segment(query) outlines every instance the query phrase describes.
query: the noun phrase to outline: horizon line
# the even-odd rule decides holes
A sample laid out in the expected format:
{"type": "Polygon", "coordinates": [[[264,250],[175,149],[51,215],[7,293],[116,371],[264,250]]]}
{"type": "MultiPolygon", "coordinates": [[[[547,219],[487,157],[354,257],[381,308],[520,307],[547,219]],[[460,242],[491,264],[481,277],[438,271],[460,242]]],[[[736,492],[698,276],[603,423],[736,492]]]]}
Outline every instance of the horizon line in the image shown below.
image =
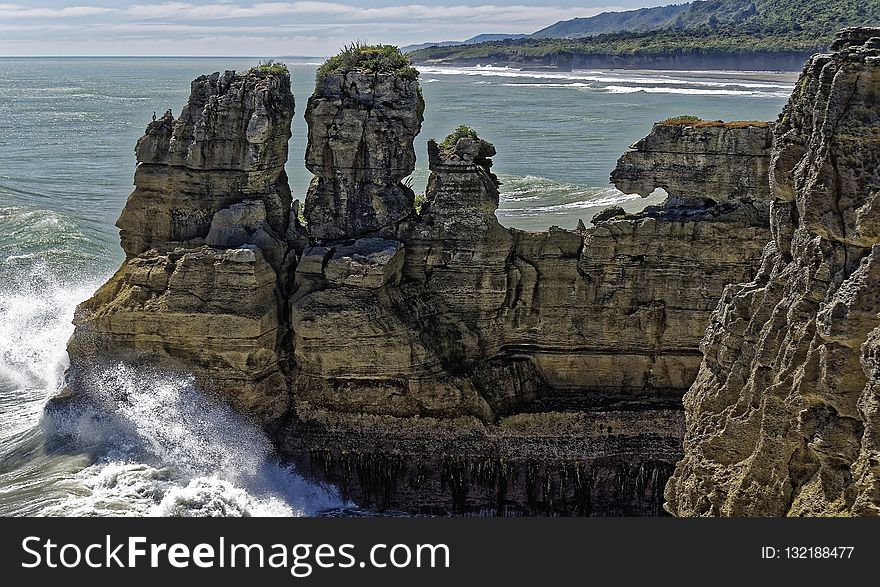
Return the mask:
{"type": "MultiPolygon", "coordinates": [[[[0,55],[0,59],[22,58],[26,59],[41,58],[140,58],[148,59],[167,58],[187,58],[191,59],[195,58],[214,59],[218,58],[229,59],[266,59],[267,55],[91,55],[87,54],[65,55],[50,55],[0,55]]],[[[328,56],[306,55],[279,55],[272,58],[285,59],[326,59],[328,56]]]]}

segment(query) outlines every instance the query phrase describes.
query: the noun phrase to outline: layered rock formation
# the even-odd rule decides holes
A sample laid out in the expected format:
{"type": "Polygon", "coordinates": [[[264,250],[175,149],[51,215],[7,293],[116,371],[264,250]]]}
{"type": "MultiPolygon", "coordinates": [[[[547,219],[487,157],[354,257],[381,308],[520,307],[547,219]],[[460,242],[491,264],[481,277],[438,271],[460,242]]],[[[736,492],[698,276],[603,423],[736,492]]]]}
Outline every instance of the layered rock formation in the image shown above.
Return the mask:
{"type": "Polygon", "coordinates": [[[304,211],[312,238],[327,239],[364,236],[381,232],[393,234],[399,221],[413,212],[414,192],[400,181],[413,172],[415,164],[414,138],[420,131],[424,106],[417,81],[404,79],[393,73],[367,73],[359,71],[330,72],[320,78],[307,106],[306,117],[310,122],[305,166],[316,175],[310,187],[304,211]]]}
{"type": "Polygon", "coordinates": [[[678,205],[703,205],[731,202],[759,207],[765,213],[770,200],[768,178],[772,132],[766,123],[727,123],[690,120],[686,117],[655,124],[650,134],[633,145],[632,150],[621,158],[611,178],[617,187],[627,193],[637,193],[647,198],[656,188],[662,188],[674,197],[678,205]]]}
{"type": "Polygon", "coordinates": [[[92,365],[119,358],[194,372],[203,388],[219,394],[238,408],[271,424],[287,412],[289,401],[280,343],[286,332],[281,276],[287,248],[284,238],[290,213],[291,198],[284,169],[294,105],[288,74],[263,72],[256,69],[245,73],[227,72],[195,79],[188,103],[176,120],[170,112],[150,124],[137,145],[136,185],[118,222],[126,261],[109,282],[78,308],[75,319],[76,330],[67,347],[71,358],[71,383],[86,386],[92,365]]]}
{"type": "Polygon", "coordinates": [[[291,198],[284,167],[294,102],[285,74],[272,75],[256,71],[239,75],[232,71],[200,77],[193,81],[189,101],[176,120],[170,111],[150,125],[136,146],[137,168],[135,174],[135,186],[117,223],[123,248],[130,258],[152,249],[163,252],[178,246],[196,246],[205,244],[216,212],[247,200],[263,203],[262,219],[252,220],[254,226],[261,221],[276,235],[283,235],[286,230],[291,198]]]}
{"type": "Polygon", "coordinates": [[[779,516],[784,515],[880,515],[880,470],[878,448],[878,343],[880,339],[880,214],[880,125],[880,29],[845,30],[833,47],[838,52],[811,58],[774,132],[776,141],[771,159],[771,219],[773,238],[765,249],[761,270],[753,281],[726,288],[701,346],[705,356],[695,384],[686,395],[687,425],[685,456],[665,490],[669,511],[677,515],[779,516]]]}
{"type": "MultiPolygon", "coordinates": [[[[718,174],[701,173],[697,188],[672,172],[639,175],[630,168],[631,181],[658,182],[673,190],[667,204],[633,215],[611,213],[591,228],[531,233],[505,228],[497,222],[498,183],[490,168],[494,147],[472,134],[453,135],[442,145],[428,142],[430,176],[421,213],[402,220],[395,235],[353,240],[325,239],[305,251],[296,272],[291,319],[296,370],[293,392],[296,416],[282,435],[282,447],[363,504],[428,511],[551,512],[610,514],[657,514],[660,488],[680,453],[681,416],[678,399],[693,381],[700,363],[698,343],[725,284],[753,276],[769,233],[765,189],[752,189],[723,175],[725,162],[757,170],[767,182],[769,131],[765,125],[726,130],[724,140],[703,140],[701,155],[718,174]],[[687,197],[701,189],[713,195],[699,200],[687,197]]],[[[308,125],[326,128],[329,122],[310,110],[308,125]]],[[[664,153],[676,146],[670,137],[664,153]]]]}
{"type": "Polygon", "coordinates": [[[497,222],[498,182],[491,169],[495,148],[466,129],[440,144],[429,142],[430,177],[421,213],[412,210],[412,192],[401,181],[412,169],[422,106],[417,82],[388,71],[356,70],[324,74],[306,112],[310,140],[305,163],[317,175],[305,200],[305,225],[291,206],[283,170],[293,104],[286,75],[258,71],[198,79],[182,117],[157,120],[138,144],[137,185],[119,222],[127,260],[117,274],[78,310],[70,346],[72,387],[86,384],[93,363],[117,358],[192,372],[203,389],[215,392],[268,425],[282,452],[365,506],[432,512],[538,513],[655,515],[661,512],[663,487],[681,453],[684,420],[679,398],[692,383],[700,366],[699,343],[725,285],[750,280],[758,269],[764,243],[770,239],[767,204],[769,128],[760,125],[718,130],[682,125],[673,132],[659,126],[622,159],[613,177],[622,190],[645,192],[664,186],[668,202],[635,215],[612,209],[596,217],[592,227],[534,233],[505,228],[497,222]],[[730,174],[729,168],[761,176],[747,181],[730,174]]]}

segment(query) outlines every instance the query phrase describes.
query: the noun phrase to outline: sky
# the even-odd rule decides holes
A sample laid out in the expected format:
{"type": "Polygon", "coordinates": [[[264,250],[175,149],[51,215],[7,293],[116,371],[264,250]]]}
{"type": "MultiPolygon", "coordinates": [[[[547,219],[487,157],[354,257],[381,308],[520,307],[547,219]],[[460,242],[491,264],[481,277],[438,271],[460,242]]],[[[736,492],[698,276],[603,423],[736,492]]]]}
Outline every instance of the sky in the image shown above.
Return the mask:
{"type": "Polygon", "coordinates": [[[684,0],[351,0],[314,0],[292,1],[258,0],[143,0],[131,3],[114,0],[48,0],[41,2],[0,0],[0,56],[50,55],[140,55],[235,56],[277,57],[282,56],[328,56],[352,40],[399,45],[465,39],[481,33],[530,33],[558,21],[605,12],[676,3],[684,0]]]}

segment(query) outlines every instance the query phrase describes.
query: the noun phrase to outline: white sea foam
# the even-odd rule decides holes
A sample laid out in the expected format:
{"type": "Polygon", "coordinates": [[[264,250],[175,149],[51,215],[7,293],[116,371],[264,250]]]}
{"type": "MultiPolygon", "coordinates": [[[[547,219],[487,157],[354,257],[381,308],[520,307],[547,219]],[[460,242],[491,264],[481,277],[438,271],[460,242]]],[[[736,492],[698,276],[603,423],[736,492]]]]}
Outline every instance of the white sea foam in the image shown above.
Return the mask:
{"type": "Polygon", "coordinates": [[[420,67],[421,72],[436,75],[454,75],[535,80],[549,80],[544,82],[516,82],[500,84],[509,87],[540,88],[563,88],[602,91],[621,94],[642,92],[659,94],[718,95],[762,97],[787,97],[794,84],[774,83],[735,77],[728,79],[698,79],[680,76],[609,71],[531,71],[505,67],[488,66],[458,67],[420,67]]]}
{"type": "Polygon", "coordinates": [[[192,377],[118,363],[93,370],[80,391],[90,399],[86,404],[67,413],[53,411],[50,434],[74,439],[73,445],[104,455],[96,462],[65,481],[71,488],[67,497],[43,510],[43,515],[282,516],[313,515],[321,510],[344,506],[334,489],[310,482],[275,460],[270,442],[256,425],[249,423],[224,404],[196,391],[192,377]]]}
{"type": "Polygon", "coordinates": [[[63,245],[80,247],[79,234],[69,219],[54,212],[7,208],[0,209],[0,227],[22,227],[20,232],[6,231],[7,241],[0,251],[0,456],[7,467],[19,458],[17,466],[0,472],[0,514],[59,515],[311,515],[323,509],[345,507],[333,488],[312,483],[276,460],[271,443],[260,429],[223,404],[197,391],[188,375],[135,368],[122,362],[92,369],[74,403],[44,414],[48,399],[57,391],[68,362],[66,351],[74,308],[108,277],[104,273],[77,280],[75,265],[58,267],[53,257],[76,258],[74,252],[63,245]],[[35,252],[51,241],[54,247],[35,252]]]}
{"type": "Polygon", "coordinates": [[[611,93],[616,93],[625,94],[642,92],[647,93],[694,95],[705,95],[710,96],[715,95],[738,96],[767,97],[786,97],[788,93],[759,92],[748,90],[720,89],[692,88],[661,87],[643,86],[628,86],[608,85],[598,89],[611,93]]]}
{"type": "Polygon", "coordinates": [[[562,212],[600,207],[604,207],[632,200],[636,200],[641,197],[636,194],[624,194],[621,192],[616,192],[615,194],[604,197],[600,197],[562,204],[534,208],[530,210],[531,213],[540,214],[562,212]]]}
{"type": "Polygon", "coordinates": [[[758,89],[785,89],[791,91],[793,84],[767,82],[738,77],[723,79],[697,79],[682,76],[636,73],[629,71],[600,71],[582,70],[566,71],[538,70],[534,71],[518,69],[510,67],[482,66],[465,67],[443,66],[419,66],[420,72],[435,75],[458,75],[488,77],[522,78],[575,81],[579,80],[606,83],[632,83],[720,87],[733,86],[758,89]]]}
{"type": "Polygon", "coordinates": [[[15,271],[15,278],[0,279],[0,405],[4,414],[0,421],[0,444],[12,437],[22,434],[36,425],[46,401],[58,387],[67,364],[67,355],[64,345],[73,330],[72,320],[74,307],[94,290],[94,282],[77,283],[61,279],[45,260],[45,255],[51,251],[8,256],[0,259],[0,276],[15,271]]]}
{"type": "Polygon", "coordinates": [[[601,208],[616,204],[639,199],[637,194],[625,194],[612,187],[602,188],[577,185],[532,175],[521,177],[502,176],[502,186],[501,201],[505,204],[498,212],[499,218],[521,218],[559,216],[593,208],[601,208]]]}

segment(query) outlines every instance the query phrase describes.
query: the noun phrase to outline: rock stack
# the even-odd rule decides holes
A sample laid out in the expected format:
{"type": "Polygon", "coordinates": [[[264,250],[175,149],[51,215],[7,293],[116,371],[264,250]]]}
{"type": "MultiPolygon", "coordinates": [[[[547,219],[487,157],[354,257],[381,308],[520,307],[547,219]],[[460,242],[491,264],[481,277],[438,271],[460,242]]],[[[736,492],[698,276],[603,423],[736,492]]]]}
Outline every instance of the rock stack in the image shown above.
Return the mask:
{"type": "Polygon", "coordinates": [[[672,511],[679,514],[869,512],[876,506],[878,343],[876,328],[877,162],[875,42],[853,33],[837,55],[815,57],[779,123],[705,123],[693,119],[662,122],[622,157],[611,178],[624,191],[668,190],[668,201],[635,214],[611,208],[577,229],[531,233],[502,227],[496,218],[500,185],[490,169],[496,149],[466,126],[428,147],[429,180],[420,212],[404,179],[413,169],[422,108],[416,73],[396,49],[354,47],[322,68],[305,116],[310,132],[306,164],[314,174],[301,222],[283,173],[293,105],[287,74],[258,69],[199,78],[180,118],[167,115],[150,125],[138,145],[137,185],[118,224],[127,259],[115,276],[78,309],[70,348],[72,388],[85,387],[96,364],[117,359],[193,373],[199,386],[265,423],[281,452],[364,506],[440,513],[654,515],[662,512],[664,485],[683,454],[684,416],[680,399],[689,386],[687,454],[667,492],[672,511]]]}
{"type": "Polygon", "coordinates": [[[287,412],[289,401],[279,342],[286,329],[280,275],[288,247],[283,239],[289,220],[291,198],[284,170],[294,106],[288,74],[253,70],[243,73],[229,72],[196,78],[187,104],[176,120],[170,112],[150,124],[137,145],[136,185],[117,224],[127,259],[114,276],[76,310],[76,330],[68,345],[71,361],[70,382],[88,386],[91,368],[116,359],[194,373],[203,386],[244,412],[272,425],[287,412]]]}
{"type": "MultiPolygon", "coordinates": [[[[231,71],[200,77],[192,82],[190,99],[176,120],[170,111],[149,125],[136,147],[137,166],[135,174],[135,186],[117,223],[123,248],[130,258],[150,250],[166,252],[174,248],[209,244],[226,247],[222,225],[230,222],[230,215],[241,215],[247,230],[261,231],[256,240],[283,236],[287,227],[291,198],[285,171],[294,105],[287,74],[270,74],[255,70],[244,74],[231,71]]],[[[251,234],[231,237],[233,241],[240,241],[251,234]]]]}
{"type": "Polygon", "coordinates": [[[315,176],[306,196],[304,212],[311,237],[319,239],[337,239],[376,235],[394,235],[399,221],[413,213],[414,192],[401,181],[413,172],[415,164],[413,141],[421,129],[423,104],[418,82],[392,72],[369,72],[354,70],[329,72],[319,78],[314,93],[309,99],[305,115],[309,128],[306,166],[315,176]]]}
{"type": "Polygon", "coordinates": [[[668,194],[667,207],[705,206],[726,203],[738,205],[747,204],[761,208],[762,214],[766,215],[770,200],[768,179],[773,125],[763,122],[746,122],[726,123],[719,121],[704,121],[691,117],[680,117],[655,124],[650,134],[634,144],[631,150],[621,157],[611,177],[612,182],[622,191],[647,197],[657,188],[663,188],[668,194]]]}

